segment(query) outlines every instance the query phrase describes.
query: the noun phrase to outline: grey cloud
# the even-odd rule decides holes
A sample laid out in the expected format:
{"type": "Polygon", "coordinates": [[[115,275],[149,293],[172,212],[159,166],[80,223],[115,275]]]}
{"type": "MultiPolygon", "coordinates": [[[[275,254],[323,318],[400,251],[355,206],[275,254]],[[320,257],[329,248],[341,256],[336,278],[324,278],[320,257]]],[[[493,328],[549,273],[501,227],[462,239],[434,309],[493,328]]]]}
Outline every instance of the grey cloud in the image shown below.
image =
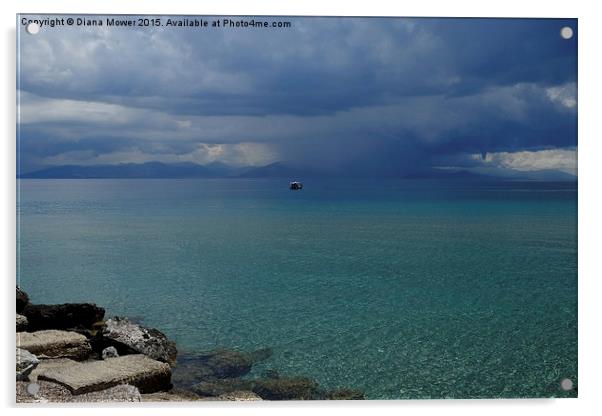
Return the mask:
{"type": "MultiPolygon", "coordinates": [[[[576,105],[568,105],[576,94],[576,40],[563,41],[557,33],[562,25],[577,23],[572,20],[380,19],[291,18],[293,29],[280,31],[160,29],[58,29],[41,32],[40,36],[22,38],[19,81],[22,100],[21,144],[23,165],[43,163],[45,156],[56,158],[60,154],[94,158],[139,153],[165,159],[193,157],[200,147],[224,145],[234,154],[236,144],[260,144],[262,157],[295,161],[301,164],[322,164],[339,169],[378,170],[385,166],[408,170],[427,168],[446,155],[576,146],[576,105]]],[[[253,152],[229,160],[245,160],[253,152]]]]}

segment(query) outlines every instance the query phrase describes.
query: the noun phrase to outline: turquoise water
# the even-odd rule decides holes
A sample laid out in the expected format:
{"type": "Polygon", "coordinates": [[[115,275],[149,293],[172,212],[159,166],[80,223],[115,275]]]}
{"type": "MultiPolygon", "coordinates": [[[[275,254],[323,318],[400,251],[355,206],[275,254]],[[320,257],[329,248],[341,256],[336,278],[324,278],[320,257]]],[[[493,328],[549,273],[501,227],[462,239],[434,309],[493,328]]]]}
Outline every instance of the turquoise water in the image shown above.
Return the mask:
{"type": "Polygon", "coordinates": [[[577,270],[576,185],[555,183],[466,183],[417,180],[353,181],[305,181],[303,191],[289,192],[287,180],[20,180],[20,244],[18,268],[20,283],[35,303],[92,301],[107,308],[107,315],[129,315],[160,329],[177,342],[180,352],[192,352],[221,347],[249,350],[271,346],[275,354],[252,371],[256,374],[273,367],[283,374],[310,376],[326,387],[352,387],[364,390],[368,398],[574,397],[576,392],[561,393],[557,385],[565,376],[577,383],[577,270]]]}

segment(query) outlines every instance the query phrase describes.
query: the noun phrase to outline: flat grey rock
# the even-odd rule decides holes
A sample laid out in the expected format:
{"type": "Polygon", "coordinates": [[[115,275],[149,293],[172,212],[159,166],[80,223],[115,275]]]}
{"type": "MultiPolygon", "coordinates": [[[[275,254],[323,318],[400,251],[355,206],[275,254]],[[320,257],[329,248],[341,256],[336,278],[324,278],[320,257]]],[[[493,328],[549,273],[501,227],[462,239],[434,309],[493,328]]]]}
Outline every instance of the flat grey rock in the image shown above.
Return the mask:
{"type": "Polygon", "coordinates": [[[21,332],[17,333],[17,347],[25,349],[41,358],[72,358],[82,360],[88,357],[91,352],[91,347],[86,337],[75,332],[55,330],[45,330],[30,333],[26,332],[21,332]]]}
{"type": "Polygon", "coordinates": [[[35,355],[24,349],[16,348],[16,380],[28,380],[31,372],[38,366],[39,362],[38,358],[35,355]]]}
{"type": "Polygon", "coordinates": [[[71,401],[74,402],[141,402],[141,395],[139,389],[134,386],[126,384],[122,384],[103,390],[80,395],[74,395],[71,401]]]}
{"type": "Polygon", "coordinates": [[[171,370],[169,365],[152,359],[140,354],[135,355],[129,355],[98,361],[91,361],[49,369],[40,373],[37,379],[56,383],[66,387],[71,393],[75,395],[104,390],[120,384],[129,384],[137,387],[141,393],[150,393],[171,388],[171,370]]]}
{"type": "Polygon", "coordinates": [[[37,366],[29,375],[29,381],[33,382],[37,381],[38,375],[50,369],[68,366],[79,363],[71,359],[65,358],[56,358],[54,359],[46,359],[40,360],[37,366]]]}
{"type": "Polygon", "coordinates": [[[16,403],[106,403],[129,402],[141,402],[141,395],[139,391],[135,386],[127,385],[119,385],[104,390],[78,395],[72,395],[66,387],[51,382],[43,381],[37,382],[38,390],[34,395],[28,390],[28,386],[32,383],[24,382],[17,382],[16,391],[16,403]]]}

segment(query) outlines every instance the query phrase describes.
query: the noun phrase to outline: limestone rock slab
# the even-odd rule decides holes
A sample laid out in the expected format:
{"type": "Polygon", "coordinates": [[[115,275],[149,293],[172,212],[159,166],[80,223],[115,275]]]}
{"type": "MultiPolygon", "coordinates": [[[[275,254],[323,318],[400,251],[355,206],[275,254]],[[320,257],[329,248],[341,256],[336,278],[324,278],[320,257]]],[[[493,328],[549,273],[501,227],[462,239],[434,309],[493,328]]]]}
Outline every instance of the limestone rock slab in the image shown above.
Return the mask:
{"type": "Polygon", "coordinates": [[[17,333],[17,347],[25,349],[41,358],[72,358],[82,360],[88,357],[91,351],[91,347],[86,337],[75,332],[55,330],[45,330],[33,332],[21,332],[17,333]]]}
{"type": "Polygon", "coordinates": [[[75,395],[104,390],[120,384],[129,384],[138,388],[142,394],[171,389],[171,369],[169,365],[152,359],[141,354],[135,355],[129,355],[97,361],[90,361],[46,370],[38,375],[38,379],[56,383],[66,387],[75,395]]]}

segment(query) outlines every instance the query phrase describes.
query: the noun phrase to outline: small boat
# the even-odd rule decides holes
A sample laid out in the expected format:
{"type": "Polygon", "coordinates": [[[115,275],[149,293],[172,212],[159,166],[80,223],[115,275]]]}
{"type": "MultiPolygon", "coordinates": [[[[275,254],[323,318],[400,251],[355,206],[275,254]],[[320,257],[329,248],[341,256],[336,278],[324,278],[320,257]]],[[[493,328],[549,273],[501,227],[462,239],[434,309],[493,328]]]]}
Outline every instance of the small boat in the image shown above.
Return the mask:
{"type": "Polygon", "coordinates": [[[302,183],[297,181],[292,181],[294,182],[290,182],[289,187],[290,190],[300,190],[303,188],[303,184],[302,183]]]}

